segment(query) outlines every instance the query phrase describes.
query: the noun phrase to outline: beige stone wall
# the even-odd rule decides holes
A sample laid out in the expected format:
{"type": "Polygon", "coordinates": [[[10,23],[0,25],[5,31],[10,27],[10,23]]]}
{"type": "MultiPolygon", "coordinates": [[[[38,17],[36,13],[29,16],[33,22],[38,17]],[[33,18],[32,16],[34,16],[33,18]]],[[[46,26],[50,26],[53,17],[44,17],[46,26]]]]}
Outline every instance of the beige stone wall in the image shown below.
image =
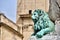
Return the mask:
{"type": "Polygon", "coordinates": [[[42,9],[46,11],[50,10],[49,9],[49,0],[18,0],[17,5],[18,3],[17,8],[17,10],[18,14],[22,12],[24,12],[28,13],[29,10],[42,9]]]}
{"type": "Polygon", "coordinates": [[[23,30],[23,34],[24,36],[23,40],[28,40],[31,36],[32,32],[33,34],[33,30],[32,26],[28,26],[28,28],[26,28],[23,30]]]}
{"type": "Polygon", "coordinates": [[[18,21],[20,17],[20,14],[29,14],[29,10],[33,10],[32,11],[36,9],[41,9],[47,12],[49,11],[49,0],[18,0],[17,3],[17,19],[16,17],[17,21],[18,21]]]}
{"type": "Polygon", "coordinates": [[[22,39],[11,31],[11,29],[7,29],[6,26],[1,26],[0,29],[1,29],[1,33],[0,40],[22,40],[22,39]]]}
{"type": "MultiPolygon", "coordinates": [[[[22,33],[24,37],[23,40],[28,40],[33,32],[33,22],[31,18],[22,18],[24,19],[20,22],[22,22],[22,26],[20,26],[21,28],[20,32],[22,33]]],[[[19,24],[18,23],[18,25],[19,25],[19,24]]]]}
{"type": "Polygon", "coordinates": [[[32,11],[36,9],[41,9],[47,12],[49,11],[49,0],[31,0],[33,1],[29,0],[18,0],[17,3],[17,15],[16,19],[17,21],[17,25],[18,23],[20,27],[22,24],[22,19],[20,15],[23,14],[21,15],[29,14],[29,10],[33,10],[32,11]]]}
{"type": "Polygon", "coordinates": [[[22,33],[24,37],[23,40],[28,40],[33,32],[33,23],[31,19],[29,18],[24,18],[23,21],[23,26],[24,24],[23,29],[23,33],[22,33]]]}

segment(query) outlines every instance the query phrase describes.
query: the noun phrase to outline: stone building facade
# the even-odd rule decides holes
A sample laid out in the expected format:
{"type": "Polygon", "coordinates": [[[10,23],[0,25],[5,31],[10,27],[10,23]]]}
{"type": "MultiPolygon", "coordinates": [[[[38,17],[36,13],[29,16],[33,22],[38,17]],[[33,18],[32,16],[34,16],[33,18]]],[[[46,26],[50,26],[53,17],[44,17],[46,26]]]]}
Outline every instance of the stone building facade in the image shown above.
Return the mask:
{"type": "Polygon", "coordinates": [[[22,40],[23,35],[18,31],[19,26],[17,25],[6,17],[4,14],[0,13],[0,40],[22,40]]]}
{"type": "Polygon", "coordinates": [[[42,9],[47,12],[49,11],[49,0],[18,0],[17,3],[17,16],[16,20],[17,18],[16,24],[20,26],[21,28],[20,32],[22,33],[24,37],[23,40],[28,40],[33,32],[33,25],[34,27],[33,22],[31,18],[31,13],[36,9],[42,9]]]}

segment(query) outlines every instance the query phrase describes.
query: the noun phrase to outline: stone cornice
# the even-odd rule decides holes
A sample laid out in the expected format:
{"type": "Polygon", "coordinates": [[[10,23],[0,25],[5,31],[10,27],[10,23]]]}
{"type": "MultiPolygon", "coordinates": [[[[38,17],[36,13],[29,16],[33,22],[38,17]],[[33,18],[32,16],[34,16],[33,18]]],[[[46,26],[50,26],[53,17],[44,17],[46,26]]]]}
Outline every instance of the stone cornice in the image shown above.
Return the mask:
{"type": "Polygon", "coordinates": [[[19,26],[9,19],[2,13],[0,13],[0,25],[5,25],[6,27],[4,28],[9,28],[12,32],[16,34],[22,38],[24,36],[19,32],[18,31],[19,26]]]}

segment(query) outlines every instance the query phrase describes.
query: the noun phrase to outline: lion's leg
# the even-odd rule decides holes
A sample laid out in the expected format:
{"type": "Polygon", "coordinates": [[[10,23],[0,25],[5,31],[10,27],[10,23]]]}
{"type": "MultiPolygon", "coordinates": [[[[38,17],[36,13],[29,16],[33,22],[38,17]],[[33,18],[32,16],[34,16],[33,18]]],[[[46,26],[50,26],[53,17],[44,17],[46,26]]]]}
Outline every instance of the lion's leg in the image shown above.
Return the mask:
{"type": "Polygon", "coordinates": [[[34,36],[36,35],[36,32],[35,32],[31,35],[34,36]]]}
{"type": "Polygon", "coordinates": [[[38,31],[36,30],[33,31],[35,32],[31,35],[34,36],[35,36],[38,31]]]}
{"type": "Polygon", "coordinates": [[[34,34],[33,32],[32,36],[37,35],[35,34],[41,30],[40,26],[39,25],[38,27],[37,23],[34,27],[34,34]]]}
{"type": "Polygon", "coordinates": [[[40,38],[42,37],[44,33],[44,29],[42,29],[42,30],[36,33],[36,35],[39,39],[40,38]]]}
{"type": "Polygon", "coordinates": [[[34,34],[33,32],[32,36],[35,36],[37,32],[41,31],[37,29],[36,31],[34,28],[34,34]]]}
{"type": "Polygon", "coordinates": [[[50,28],[46,28],[44,29],[40,30],[42,31],[37,32],[36,36],[39,38],[40,38],[44,35],[53,31],[54,30],[50,28]]]}

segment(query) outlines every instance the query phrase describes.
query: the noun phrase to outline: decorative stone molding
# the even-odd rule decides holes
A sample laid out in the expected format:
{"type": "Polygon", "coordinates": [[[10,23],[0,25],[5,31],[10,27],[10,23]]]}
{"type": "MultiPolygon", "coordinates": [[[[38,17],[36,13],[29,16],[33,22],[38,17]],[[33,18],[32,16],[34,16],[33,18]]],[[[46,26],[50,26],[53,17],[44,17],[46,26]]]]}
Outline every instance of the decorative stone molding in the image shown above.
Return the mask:
{"type": "Polygon", "coordinates": [[[19,26],[9,19],[2,13],[0,13],[0,27],[2,25],[7,27],[4,28],[7,28],[17,35],[22,38],[24,36],[19,32],[18,31],[19,26]]]}

